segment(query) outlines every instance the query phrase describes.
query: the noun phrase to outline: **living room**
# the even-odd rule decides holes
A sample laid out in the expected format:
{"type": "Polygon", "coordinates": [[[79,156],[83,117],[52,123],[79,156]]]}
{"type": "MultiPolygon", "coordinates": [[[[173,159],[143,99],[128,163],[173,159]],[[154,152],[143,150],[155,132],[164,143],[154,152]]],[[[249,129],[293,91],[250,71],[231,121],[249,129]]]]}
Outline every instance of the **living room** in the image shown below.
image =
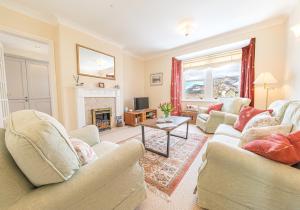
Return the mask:
{"type": "Polygon", "coordinates": [[[299,199],[299,178],[300,147],[296,145],[300,140],[298,133],[300,117],[299,93],[300,83],[300,4],[299,0],[227,1],[188,1],[183,3],[168,1],[99,1],[79,2],[67,1],[2,0],[0,4],[0,71],[1,91],[0,126],[1,172],[0,209],[146,209],[183,210],[198,209],[298,209],[299,199]]]}

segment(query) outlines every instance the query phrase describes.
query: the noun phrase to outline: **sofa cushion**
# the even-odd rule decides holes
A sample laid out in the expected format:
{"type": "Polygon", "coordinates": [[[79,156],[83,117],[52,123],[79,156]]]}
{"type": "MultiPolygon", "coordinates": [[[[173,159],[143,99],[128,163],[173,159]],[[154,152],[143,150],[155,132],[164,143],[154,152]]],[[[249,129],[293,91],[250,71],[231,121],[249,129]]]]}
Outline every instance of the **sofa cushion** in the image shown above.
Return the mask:
{"type": "Polygon", "coordinates": [[[277,100],[275,101],[269,105],[268,109],[271,110],[273,110],[272,115],[272,116],[276,117],[279,121],[280,123],[282,119],[286,110],[286,109],[288,106],[290,102],[287,100],[277,100]]]}
{"type": "Polygon", "coordinates": [[[98,158],[92,147],[88,145],[88,144],[81,140],[76,138],[71,138],[70,140],[76,152],[79,157],[81,165],[85,165],[91,163],[96,160],[98,159],[98,158]]]}
{"type": "MultiPolygon", "coordinates": [[[[266,110],[257,109],[253,107],[247,106],[248,107],[243,107],[241,111],[240,112],[238,120],[235,122],[234,127],[236,129],[242,132],[244,128],[249,121],[250,120],[255,116],[263,112],[268,111],[266,110]]],[[[270,113],[272,112],[270,109],[270,113]]]]}
{"type": "Polygon", "coordinates": [[[207,121],[209,117],[209,114],[199,114],[198,117],[199,118],[205,121],[207,121]]]}
{"type": "Polygon", "coordinates": [[[238,138],[226,135],[222,135],[216,134],[212,137],[211,141],[215,141],[224,143],[229,144],[233,146],[234,146],[238,147],[240,144],[240,139],[238,138]]]}
{"type": "Polygon", "coordinates": [[[286,110],[283,118],[281,124],[293,124],[293,128],[292,131],[300,130],[300,101],[296,101],[289,103],[289,104],[286,110]]]}
{"type": "Polygon", "coordinates": [[[241,138],[241,132],[233,128],[233,126],[225,124],[220,124],[222,125],[219,125],[215,133],[217,135],[225,135],[230,136],[236,138],[241,138]]]}
{"type": "Polygon", "coordinates": [[[251,141],[264,138],[272,134],[281,134],[286,135],[290,133],[293,126],[291,125],[293,124],[288,124],[284,125],[280,125],[263,127],[251,128],[246,131],[242,133],[241,140],[241,145],[239,146],[242,146],[250,142],[251,141]]]}
{"type": "Polygon", "coordinates": [[[289,140],[287,136],[280,134],[273,134],[265,138],[256,140],[249,143],[243,146],[243,148],[247,150],[255,153],[269,159],[286,164],[291,165],[293,165],[299,162],[300,162],[300,151],[298,152],[294,146],[289,140]]]}
{"type": "Polygon", "coordinates": [[[279,122],[276,117],[272,117],[270,113],[268,112],[264,112],[255,116],[251,119],[248,122],[244,128],[243,131],[244,133],[247,130],[251,128],[257,127],[261,127],[272,126],[279,125],[279,122]]]}
{"type": "Polygon", "coordinates": [[[234,114],[239,114],[240,110],[241,110],[242,106],[248,106],[250,104],[251,100],[247,98],[221,98],[220,101],[221,102],[223,103],[222,110],[224,112],[226,112],[234,114]]]}
{"type": "Polygon", "coordinates": [[[207,113],[210,114],[210,112],[214,110],[215,111],[221,111],[222,107],[223,107],[223,103],[219,103],[217,104],[213,104],[208,107],[208,109],[207,113]]]}
{"type": "Polygon", "coordinates": [[[11,114],[8,120],[5,136],[5,140],[7,148],[19,167],[26,176],[35,186],[39,186],[54,183],[62,182],[70,178],[80,166],[79,159],[70,141],[67,133],[63,126],[54,118],[46,114],[32,110],[22,110],[11,114]]]}

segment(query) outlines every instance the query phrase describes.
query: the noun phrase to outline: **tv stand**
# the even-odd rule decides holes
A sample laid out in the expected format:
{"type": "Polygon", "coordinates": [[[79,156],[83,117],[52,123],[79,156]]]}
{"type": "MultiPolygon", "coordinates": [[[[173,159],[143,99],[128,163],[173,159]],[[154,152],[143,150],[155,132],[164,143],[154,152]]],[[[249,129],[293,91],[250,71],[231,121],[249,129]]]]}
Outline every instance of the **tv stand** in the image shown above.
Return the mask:
{"type": "Polygon", "coordinates": [[[129,112],[125,112],[124,115],[124,117],[125,125],[136,126],[137,126],[141,123],[147,120],[148,119],[152,119],[157,118],[157,110],[155,109],[145,109],[141,110],[137,110],[129,112]]]}

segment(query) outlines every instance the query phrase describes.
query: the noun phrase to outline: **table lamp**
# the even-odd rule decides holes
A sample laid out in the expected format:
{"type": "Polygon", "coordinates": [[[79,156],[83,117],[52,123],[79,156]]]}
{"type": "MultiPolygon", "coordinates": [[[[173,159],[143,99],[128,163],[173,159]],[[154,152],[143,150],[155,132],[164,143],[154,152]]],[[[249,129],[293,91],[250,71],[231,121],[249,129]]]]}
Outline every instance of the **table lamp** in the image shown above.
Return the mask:
{"type": "Polygon", "coordinates": [[[269,72],[265,72],[263,73],[262,73],[258,76],[254,82],[255,85],[262,85],[266,91],[266,110],[268,106],[269,94],[269,89],[273,88],[270,86],[277,84],[278,82],[276,78],[269,72]]]}

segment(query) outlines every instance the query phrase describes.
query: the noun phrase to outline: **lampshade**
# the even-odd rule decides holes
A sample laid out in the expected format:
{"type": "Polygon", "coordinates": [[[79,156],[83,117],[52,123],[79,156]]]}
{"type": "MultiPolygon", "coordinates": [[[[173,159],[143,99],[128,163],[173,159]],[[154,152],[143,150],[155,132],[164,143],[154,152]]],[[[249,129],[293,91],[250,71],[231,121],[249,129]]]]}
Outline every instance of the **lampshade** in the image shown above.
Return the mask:
{"type": "Polygon", "coordinates": [[[293,31],[297,39],[298,38],[300,37],[300,24],[298,24],[294,26],[291,28],[291,31],[293,31]]]}
{"type": "Polygon", "coordinates": [[[259,85],[272,85],[277,83],[278,82],[273,75],[269,72],[265,72],[263,73],[262,73],[258,76],[254,82],[254,84],[259,85]]]}

